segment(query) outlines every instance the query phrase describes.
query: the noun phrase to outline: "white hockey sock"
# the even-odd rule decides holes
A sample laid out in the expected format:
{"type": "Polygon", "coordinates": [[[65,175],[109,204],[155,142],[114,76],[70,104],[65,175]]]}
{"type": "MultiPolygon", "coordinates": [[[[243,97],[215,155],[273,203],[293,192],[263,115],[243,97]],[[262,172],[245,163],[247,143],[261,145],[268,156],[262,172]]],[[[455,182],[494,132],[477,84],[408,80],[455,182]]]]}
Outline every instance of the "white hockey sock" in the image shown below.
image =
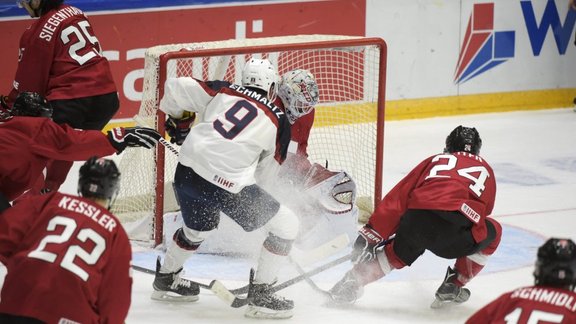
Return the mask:
{"type": "Polygon", "coordinates": [[[257,283],[264,283],[268,284],[273,283],[276,279],[280,269],[284,264],[287,256],[279,255],[272,253],[263,247],[260,255],[258,261],[258,267],[255,276],[254,281],[257,283]]]}
{"type": "Polygon", "coordinates": [[[163,273],[171,273],[176,271],[183,267],[184,262],[196,251],[182,249],[176,244],[171,244],[167,249],[163,264],[162,264],[160,272],[163,273]]]}

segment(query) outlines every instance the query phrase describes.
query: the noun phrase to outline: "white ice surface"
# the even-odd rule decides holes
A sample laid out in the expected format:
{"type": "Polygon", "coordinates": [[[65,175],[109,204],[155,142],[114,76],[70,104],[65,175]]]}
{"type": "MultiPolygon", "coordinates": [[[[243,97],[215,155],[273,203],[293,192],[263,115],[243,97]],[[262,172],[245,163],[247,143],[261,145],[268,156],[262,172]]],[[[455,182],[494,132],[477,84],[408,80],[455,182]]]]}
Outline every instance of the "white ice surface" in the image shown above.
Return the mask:
{"type": "MultiPolygon", "coordinates": [[[[421,160],[442,150],[446,135],[457,125],[474,126],[479,130],[483,143],[481,154],[494,168],[498,187],[494,215],[504,226],[504,235],[501,246],[482,273],[468,284],[473,296],[467,303],[446,309],[434,310],[429,307],[436,289],[443,278],[446,266],[453,263],[428,254],[423,255],[412,267],[394,271],[388,276],[366,287],[364,296],[354,306],[347,308],[333,308],[324,306],[321,297],[303,282],[284,290],[282,295],[295,300],[294,317],[283,322],[298,323],[403,323],[407,324],[426,323],[462,323],[477,309],[503,293],[520,286],[533,284],[532,263],[536,248],[549,236],[576,238],[576,114],[570,109],[549,110],[474,115],[391,122],[385,124],[384,192],[386,192],[421,160]]],[[[243,318],[243,309],[230,308],[208,291],[201,291],[199,302],[187,304],[162,303],[150,300],[152,275],[135,271],[131,307],[127,323],[277,323],[279,320],[256,320],[243,318]]],[[[213,276],[221,276],[227,286],[233,288],[245,283],[245,278],[251,261],[233,260],[214,260],[201,257],[194,266],[187,266],[187,276],[206,283],[213,276]]],[[[348,266],[341,266],[314,278],[322,288],[330,288],[346,270],[348,266]]],[[[64,191],[75,192],[75,168],[65,186],[64,191]]],[[[287,266],[282,275],[287,278],[295,273],[287,266]]]]}

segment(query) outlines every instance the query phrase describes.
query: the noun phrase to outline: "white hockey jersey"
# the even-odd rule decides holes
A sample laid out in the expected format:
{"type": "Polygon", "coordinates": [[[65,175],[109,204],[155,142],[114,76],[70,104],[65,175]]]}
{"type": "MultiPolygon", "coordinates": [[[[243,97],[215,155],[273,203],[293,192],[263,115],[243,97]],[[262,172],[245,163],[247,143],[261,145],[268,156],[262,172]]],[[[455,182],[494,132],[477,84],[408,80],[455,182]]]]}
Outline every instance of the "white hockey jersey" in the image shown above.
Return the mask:
{"type": "Polygon", "coordinates": [[[165,84],[165,92],[160,104],[160,110],[175,118],[181,117],[186,110],[197,114],[195,123],[180,150],[179,159],[180,163],[191,168],[206,180],[232,193],[238,193],[244,187],[255,183],[255,173],[259,162],[266,158],[273,158],[280,164],[285,158],[290,139],[290,124],[283,111],[267,99],[264,92],[221,81],[202,81],[187,77],[168,79],[165,84]]]}

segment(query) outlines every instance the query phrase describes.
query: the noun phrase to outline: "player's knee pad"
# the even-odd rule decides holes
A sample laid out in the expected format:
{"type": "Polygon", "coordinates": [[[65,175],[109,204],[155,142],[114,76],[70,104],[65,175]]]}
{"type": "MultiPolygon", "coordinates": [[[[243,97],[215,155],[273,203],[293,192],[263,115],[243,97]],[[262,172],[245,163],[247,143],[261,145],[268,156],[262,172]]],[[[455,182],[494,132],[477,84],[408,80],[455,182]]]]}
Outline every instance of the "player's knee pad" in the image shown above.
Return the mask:
{"type": "Polygon", "coordinates": [[[269,233],[268,236],[263,243],[264,248],[273,254],[278,255],[285,256],[289,254],[291,250],[294,240],[289,239],[285,239],[277,236],[272,233],[269,233]]]}
{"type": "Polygon", "coordinates": [[[299,225],[299,220],[297,216],[289,209],[285,206],[281,205],[276,215],[271,218],[265,226],[265,228],[269,233],[286,240],[295,240],[298,233],[299,225]]]}
{"type": "Polygon", "coordinates": [[[191,229],[185,226],[183,226],[177,230],[174,234],[173,239],[174,241],[180,248],[191,251],[195,251],[201,244],[213,231],[203,231],[203,232],[191,229]]]}

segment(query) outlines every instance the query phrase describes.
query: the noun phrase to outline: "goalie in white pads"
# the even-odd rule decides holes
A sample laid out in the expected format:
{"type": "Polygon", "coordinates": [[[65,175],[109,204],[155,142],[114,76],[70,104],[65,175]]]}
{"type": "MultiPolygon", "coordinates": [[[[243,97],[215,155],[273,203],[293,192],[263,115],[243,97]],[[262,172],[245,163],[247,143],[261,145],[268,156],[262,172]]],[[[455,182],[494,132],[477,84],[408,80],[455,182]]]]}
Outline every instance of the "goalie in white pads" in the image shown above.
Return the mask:
{"type": "Polygon", "coordinates": [[[315,78],[309,71],[302,69],[296,69],[283,74],[279,87],[277,104],[284,107],[291,125],[291,139],[286,160],[283,164],[261,169],[262,172],[258,174],[258,181],[262,186],[279,200],[295,211],[300,219],[300,232],[294,244],[303,249],[313,248],[343,233],[348,234],[350,239],[356,238],[358,210],[355,205],[356,191],[356,186],[350,175],[343,171],[331,171],[317,163],[311,163],[308,159],[308,141],[315,116],[315,106],[319,101],[319,89],[315,78]]]}
{"type": "Polygon", "coordinates": [[[290,251],[299,227],[296,215],[256,184],[255,171],[260,161],[271,157],[280,163],[284,161],[290,138],[290,124],[284,111],[274,103],[278,81],[278,75],[274,66],[267,60],[251,59],[246,65],[242,73],[243,87],[223,81],[202,81],[187,77],[168,79],[165,85],[165,93],[160,103],[160,109],[168,114],[167,129],[174,142],[182,144],[174,179],[174,185],[185,225],[176,231],[173,237],[174,243],[168,247],[163,264],[158,261],[152,298],[161,299],[194,301],[198,299],[199,287],[192,282],[180,277],[183,264],[218,226],[220,212],[226,214],[246,231],[250,232],[262,227],[267,231],[267,236],[262,246],[254,279],[250,286],[249,294],[251,300],[245,314],[249,317],[287,318],[292,316],[293,302],[270,292],[279,270],[290,251]],[[194,116],[198,119],[194,126],[189,128],[194,116]]]}

